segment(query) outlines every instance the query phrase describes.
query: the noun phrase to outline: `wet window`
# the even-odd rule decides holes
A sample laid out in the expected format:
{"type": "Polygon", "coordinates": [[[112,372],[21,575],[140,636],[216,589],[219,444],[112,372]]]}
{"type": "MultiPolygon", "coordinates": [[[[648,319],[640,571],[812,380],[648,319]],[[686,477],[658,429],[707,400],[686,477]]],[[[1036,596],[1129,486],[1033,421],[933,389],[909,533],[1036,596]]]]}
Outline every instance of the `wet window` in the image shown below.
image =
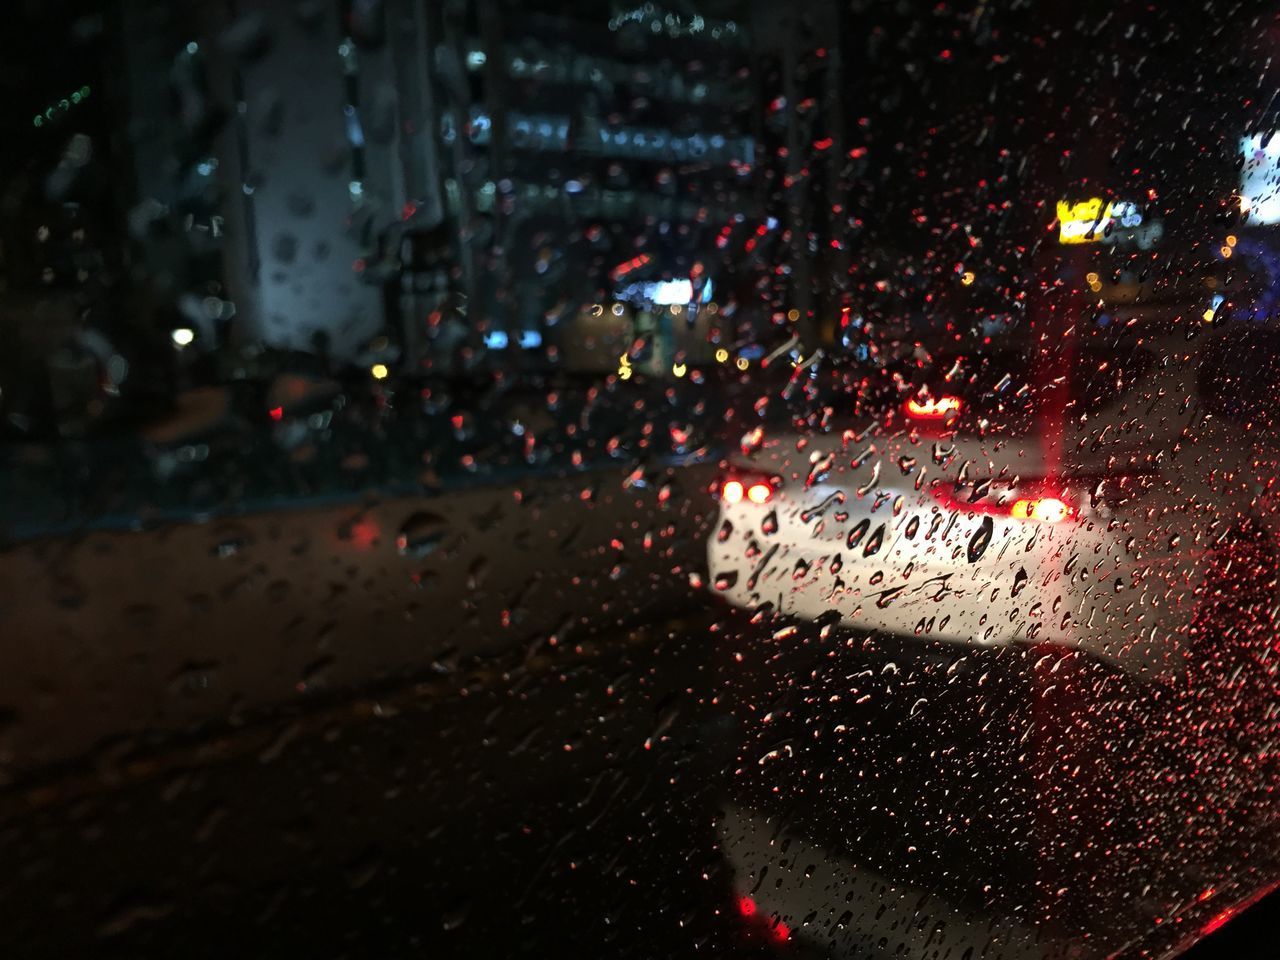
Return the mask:
{"type": "Polygon", "coordinates": [[[3,40],[5,150],[0,151],[0,861],[0,954],[7,956],[211,956],[1137,958],[1215,949],[1217,930],[1280,885],[1276,800],[1280,688],[1280,325],[1280,7],[1204,0],[1188,4],[702,0],[212,0],[21,0],[3,40]]]}

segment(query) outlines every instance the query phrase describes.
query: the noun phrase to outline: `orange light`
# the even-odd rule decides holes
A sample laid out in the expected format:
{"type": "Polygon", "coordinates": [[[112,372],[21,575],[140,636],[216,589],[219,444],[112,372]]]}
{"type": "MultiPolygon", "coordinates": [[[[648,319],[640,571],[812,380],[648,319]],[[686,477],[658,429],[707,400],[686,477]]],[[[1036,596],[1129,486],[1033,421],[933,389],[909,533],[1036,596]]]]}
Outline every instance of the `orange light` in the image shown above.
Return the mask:
{"type": "Polygon", "coordinates": [[[746,492],[747,498],[752,502],[758,504],[762,504],[768,501],[771,497],[772,491],[769,485],[762,483],[757,483],[751,485],[746,492]]]}
{"type": "Polygon", "coordinates": [[[731,480],[724,483],[722,490],[722,499],[728,503],[735,504],[741,501],[744,493],[743,484],[736,480],[731,480]]]}
{"type": "Polygon", "coordinates": [[[1071,514],[1070,507],[1059,499],[1050,497],[1038,499],[1020,499],[1014,502],[1010,512],[1011,516],[1017,519],[1029,519],[1041,522],[1054,523],[1061,521],[1071,514]]]}
{"type": "Polygon", "coordinates": [[[910,398],[906,404],[906,411],[909,416],[920,419],[942,419],[949,414],[957,413],[963,408],[960,398],[953,396],[944,396],[936,398],[926,398],[922,399],[910,398]]]}

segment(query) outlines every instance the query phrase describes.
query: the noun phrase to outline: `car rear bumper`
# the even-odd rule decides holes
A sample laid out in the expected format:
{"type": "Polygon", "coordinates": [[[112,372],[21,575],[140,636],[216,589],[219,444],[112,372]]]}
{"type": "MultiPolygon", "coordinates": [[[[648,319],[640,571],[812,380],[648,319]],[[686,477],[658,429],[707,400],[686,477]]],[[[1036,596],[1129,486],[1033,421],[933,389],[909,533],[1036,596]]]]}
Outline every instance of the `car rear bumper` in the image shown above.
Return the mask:
{"type": "Polygon", "coordinates": [[[815,537],[781,509],[776,533],[761,533],[760,507],[722,504],[720,521],[707,546],[710,588],[736,608],[774,612],[803,622],[838,622],[845,628],[978,648],[1047,643],[1082,650],[1138,676],[1169,677],[1183,669],[1180,625],[1190,620],[1191,580],[1174,556],[1155,562],[1129,557],[1123,540],[1096,525],[1075,523],[1058,526],[1002,520],[994,523],[987,548],[975,560],[968,551],[981,519],[970,518],[943,539],[903,535],[911,517],[877,518],[886,531],[876,553],[870,556],[862,544],[851,550],[843,539],[815,537]]]}

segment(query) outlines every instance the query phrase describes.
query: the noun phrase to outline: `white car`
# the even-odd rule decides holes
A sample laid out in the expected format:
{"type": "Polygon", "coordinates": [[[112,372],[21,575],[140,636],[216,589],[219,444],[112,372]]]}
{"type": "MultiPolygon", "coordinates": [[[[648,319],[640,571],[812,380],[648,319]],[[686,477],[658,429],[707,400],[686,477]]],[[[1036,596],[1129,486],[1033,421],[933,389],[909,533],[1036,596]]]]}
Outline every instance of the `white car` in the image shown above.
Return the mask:
{"type": "MultiPolygon", "coordinates": [[[[707,545],[711,588],[735,607],[883,633],[981,646],[1046,642],[1076,648],[1139,677],[1170,680],[1184,671],[1191,653],[1219,653],[1252,627],[1275,587],[1275,540],[1260,487],[1271,474],[1256,464],[1267,438],[1280,338],[1270,330],[1212,327],[1147,334],[1101,334],[1042,354],[938,356],[923,364],[919,383],[904,383],[892,402],[841,425],[839,406],[854,407],[856,399],[821,383],[824,431],[744,424],[742,443],[716,486],[720,512],[707,545]]],[[[826,376],[822,362],[796,370],[792,392],[826,376]]]]}
{"type": "MultiPolygon", "coordinates": [[[[877,398],[851,396],[848,379],[819,365],[798,368],[782,404],[818,428],[745,423],[741,446],[716,484],[720,512],[708,542],[711,589],[773,631],[766,652],[731,675],[740,701],[736,774],[717,829],[744,922],[770,940],[852,955],[934,955],[1025,958],[1053,955],[1032,917],[1010,908],[999,923],[974,920],[1002,914],[992,883],[1016,906],[1038,882],[1070,893],[1062,910],[1079,909],[1099,956],[1146,937],[1174,907],[1134,883],[1128,869],[1145,870],[1141,841],[1102,860],[1069,856],[1118,827],[1108,804],[1066,819],[1051,815],[1051,770],[1063,769],[1064,789],[1088,796],[1087,773],[1026,758],[1066,746],[1090,757],[1104,753],[1090,738],[1116,721],[1113,712],[1088,735],[1072,725],[1101,695],[1096,673],[1057,668],[1072,658],[1156,693],[1206,670],[1235,684],[1241,674],[1264,675],[1272,652],[1276,559],[1266,483],[1273,475],[1271,398],[1280,396],[1280,335],[1261,329],[1206,327],[1146,336],[1108,334],[1074,344],[1067,356],[934,356],[877,398]],[[887,649],[955,650],[1036,644],[1030,663],[1057,662],[1024,703],[982,669],[920,671],[852,666],[837,626],[896,640],[887,649]],[[1072,709],[1058,709],[1042,698],[1051,684],[1063,689],[1072,709]],[[1053,845],[1047,825],[1059,822],[1075,839],[1053,845]],[[897,954],[876,939],[885,928],[899,931],[897,954]],[[1019,793],[1015,770],[1041,770],[1019,793]],[[795,636],[800,620],[823,625],[816,635],[795,636]],[[875,913],[877,924],[860,930],[857,918],[875,913]],[[980,861],[962,868],[966,849],[980,861]],[[840,423],[841,404],[855,412],[840,423]]],[[[1164,881],[1193,910],[1244,895],[1209,873],[1164,881]]],[[[1235,687],[1221,716],[1238,716],[1257,686],[1235,687]]],[[[1145,795],[1149,773],[1123,783],[1145,795]]],[[[1179,737],[1195,724],[1173,722],[1179,737]]]]}

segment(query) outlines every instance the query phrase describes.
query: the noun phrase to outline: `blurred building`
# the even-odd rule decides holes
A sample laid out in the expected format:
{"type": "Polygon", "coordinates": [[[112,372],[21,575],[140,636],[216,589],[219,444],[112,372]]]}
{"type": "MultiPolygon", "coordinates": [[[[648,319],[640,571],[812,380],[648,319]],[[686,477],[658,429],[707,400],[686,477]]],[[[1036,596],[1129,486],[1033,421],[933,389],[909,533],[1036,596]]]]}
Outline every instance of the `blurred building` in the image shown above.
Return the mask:
{"type": "Polygon", "coordinates": [[[727,15],[674,13],[652,3],[603,10],[598,4],[518,4],[487,0],[312,0],[268,0],[235,17],[227,3],[185,9],[149,0],[126,0],[122,30],[139,204],[131,216],[150,272],[169,285],[200,347],[252,341],[287,350],[323,349],[334,362],[392,359],[406,369],[450,369],[479,354],[507,351],[504,363],[556,365],[584,305],[616,302],[619,286],[646,283],[734,285],[725,273],[724,229],[762,221],[758,169],[761,90],[753,66],[760,31],[727,15]]]}
{"type": "Polygon", "coordinates": [[[18,105],[29,148],[8,160],[2,263],[11,303],[34,296],[46,313],[58,290],[67,325],[92,327],[95,377],[104,362],[160,395],[206,378],[253,374],[253,353],[305,354],[330,367],[382,364],[407,372],[456,373],[480,367],[610,370],[625,352],[653,373],[779,332],[837,316],[830,298],[844,246],[818,243],[843,190],[844,114],[840,99],[842,22],[817,3],[709,2],[696,5],[487,0],[263,0],[252,5],[124,0],[104,12],[85,0],[28,5],[48,49],[36,103],[18,105]]]}
{"type": "Polygon", "coordinates": [[[662,336],[667,325],[650,321],[678,306],[683,315],[658,352],[676,354],[675,339],[688,340],[704,295],[724,280],[715,242],[722,227],[752,214],[756,149],[750,25],[727,17],[678,15],[650,3],[602,14],[599,5],[534,4],[522,6],[483,2],[440,7],[441,152],[447,210],[471,245],[459,258],[465,292],[491,343],[590,367],[610,367],[637,336],[662,336]],[[599,315],[613,319],[612,336],[600,335],[599,315]]]}

